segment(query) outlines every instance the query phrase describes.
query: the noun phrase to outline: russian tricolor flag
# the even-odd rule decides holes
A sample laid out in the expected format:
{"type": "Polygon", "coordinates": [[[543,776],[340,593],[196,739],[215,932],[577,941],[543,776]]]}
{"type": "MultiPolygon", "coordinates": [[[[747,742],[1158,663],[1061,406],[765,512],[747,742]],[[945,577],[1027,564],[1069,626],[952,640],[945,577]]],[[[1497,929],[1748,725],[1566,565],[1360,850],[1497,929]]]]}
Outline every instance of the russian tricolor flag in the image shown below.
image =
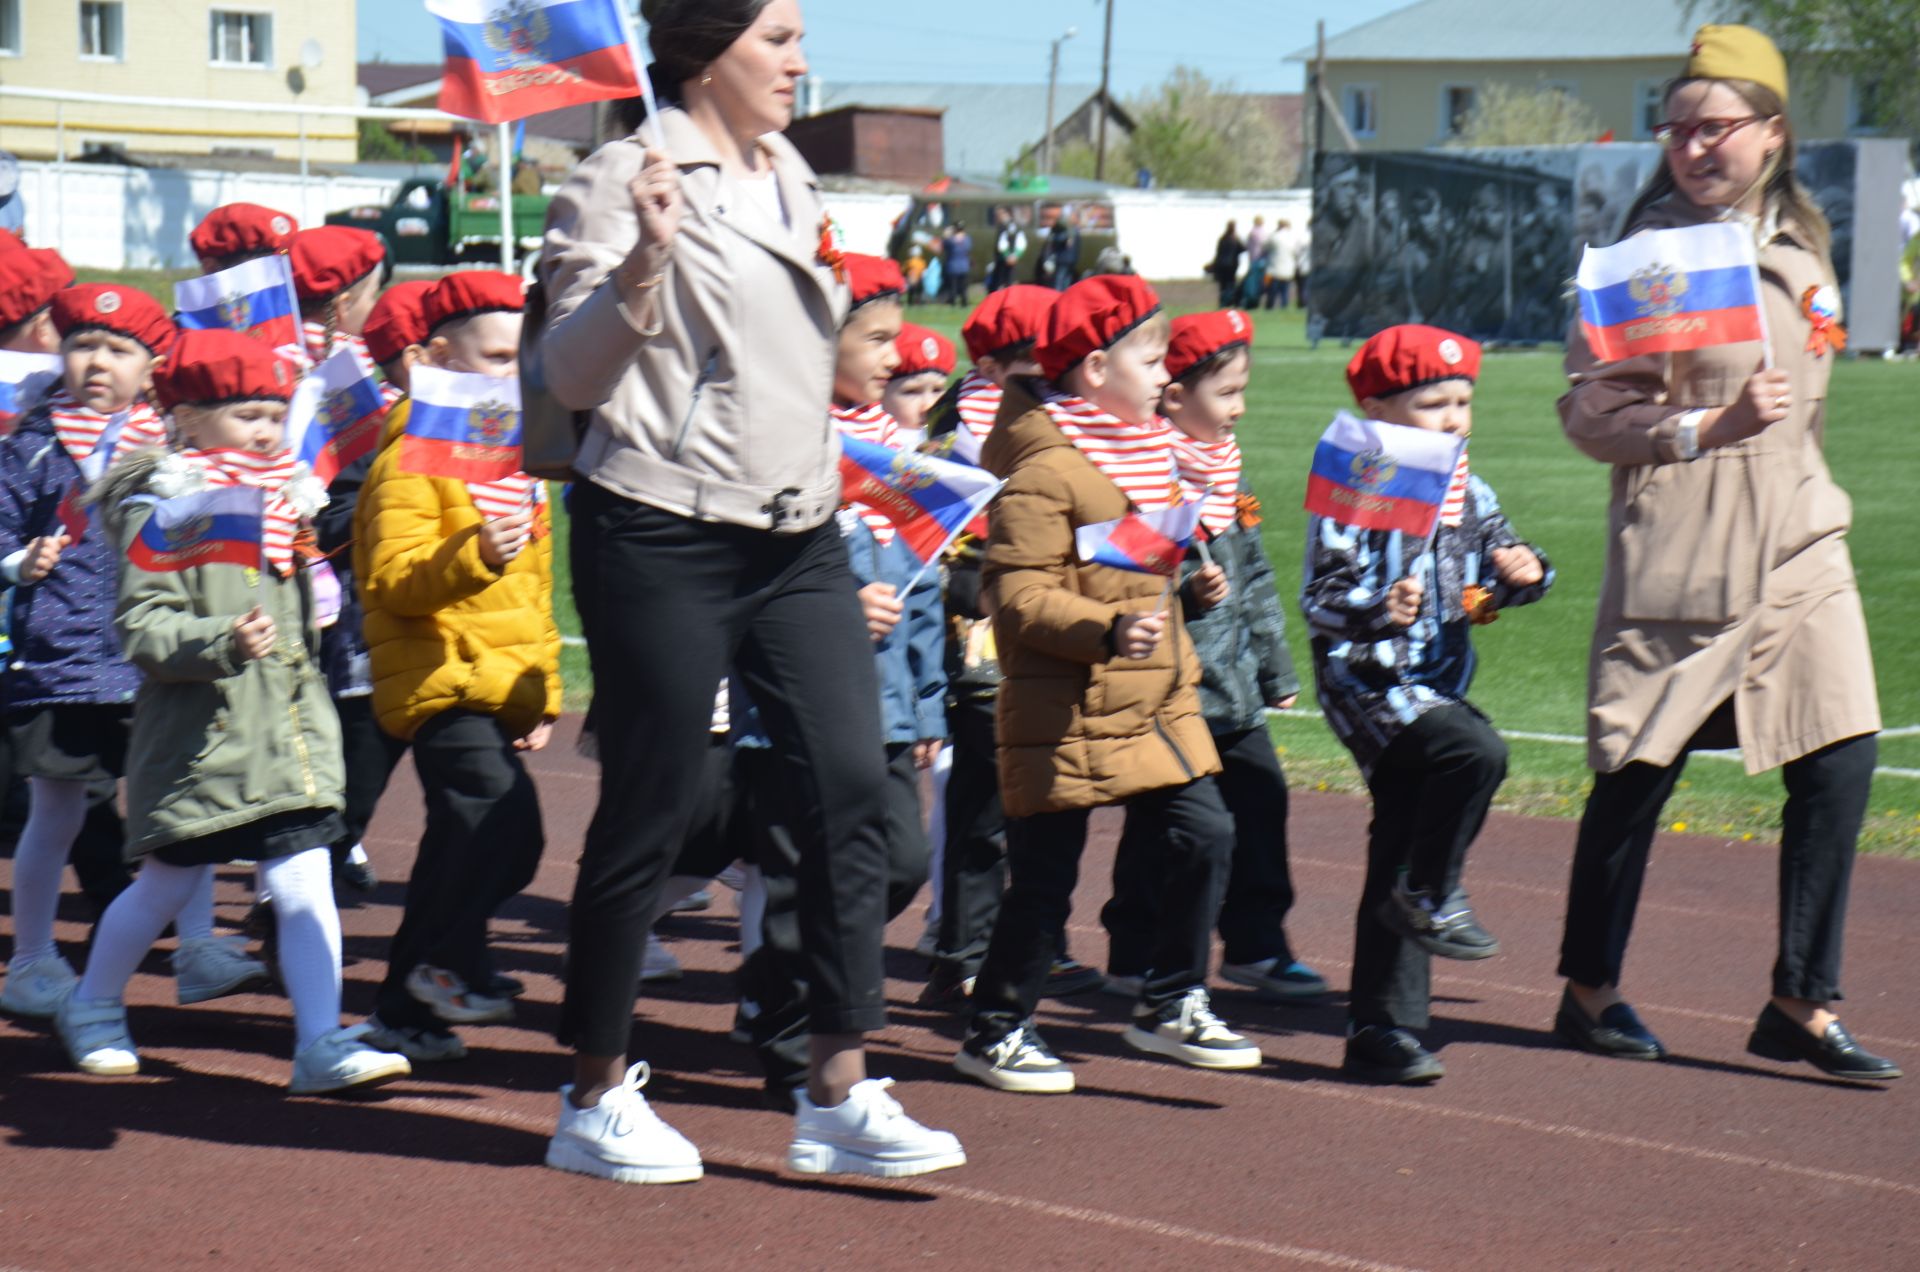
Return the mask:
{"type": "Polygon", "coordinates": [[[257,487],[221,487],[170,499],[139,498],[152,504],[152,513],[130,545],[127,553],[132,564],[151,573],[173,572],[218,563],[258,568],[262,559],[264,493],[257,487]]]}
{"type": "Polygon", "coordinates": [[[278,254],[251,260],[213,274],[183,280],[174,285],[178,326],[191,329],[225,328],[260,340],[275,348],[302,344],[302,328],[297,294],[288,256],[278,254]]]}
{"type": "Polygon", "coordinates": [[[343,347],[302,380],[290,407],[287,428],[287,445],[322,482],[330,483],[337,474],[378,447],[388,404],[370,363],[351,347],[343,347]]]}
{"type": "Polygon", "coordinates": [[[1204,501],[1193,501],[1152,513],[1132,513],[1118,520],[1081,526],[1074,531],[1078,557],[1085,563],[1171,577],[1175,574],[1198,528],[1204,501]]]}
{"type": "Polygon", "coordinates": [[[1751,228],[1735,223],[1717,222],[1697,226],[1646,231],[1607,248],[1586,247],[1576,275],[1580,320],[1588,345],[1599,360],[1611,362],[1635,356],[1765,339],[1755,245],[1751,228]]]}
{"type": "Polygon", "coordinates": [[[449,114],[496,123],[594,101],[635,96],[640,90],[622,0],[427,0],[426,8],[441,22],[446,62],[438,106],[449,114]]]}
{"type": "Polygon", "coordinates": [[[59,355],[0,350],[0,437],[11,432],[19,417],[27,413],[61,379],[62,363],[59,355]]]}
{"type": "Polygon", "coordinates": [[[1432,533],[1467,439],[1439,432],[1357,418],[1342,410],[1327,429],[1315,449],[1304,506],[1309,513],[1361,529],[1395,531],[1423,537],[1432,533]]]}
{"type": "Polygon", "coordinates": [[[475,373],[458,373],[422,366],[411,372],[411,398],[406,430],[400,441],[399,468],[416,474],[470,482],[500,481],[519,472],[523,463],[521,398],[518,378],[497,378],[475,373]]]}
{"type": "Polygon", "coordinates": [[[991,500],[1005,482],[980,469],[914,451],[902,450],[843,436],[840,468],[843,482],[842,501],[869,508],[895,523],[900,540],[923,564],[933,561],[991,500]]]}

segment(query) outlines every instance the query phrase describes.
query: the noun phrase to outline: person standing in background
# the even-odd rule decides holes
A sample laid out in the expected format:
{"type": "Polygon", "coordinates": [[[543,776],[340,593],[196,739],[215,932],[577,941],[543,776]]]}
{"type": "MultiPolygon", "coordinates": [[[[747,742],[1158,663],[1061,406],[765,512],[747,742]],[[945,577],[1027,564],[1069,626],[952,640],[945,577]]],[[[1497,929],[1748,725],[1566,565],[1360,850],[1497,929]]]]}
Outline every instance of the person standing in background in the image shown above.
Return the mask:
{"type": "Polygon", "coordinates": [[[1267,262],[1263,293],[1264,308],[1271,310],[1278,308],[1283,310],[1289,306],[1293,290],[1294,279],[1299,267],[1299,236],[1286,219],[1281,219],[1277,223],[1268,243],[1267,262]]]}
{"type": "Polygon", "coordinates": [[[971,273],[971,239],[963,223],[956,221],[946,236],[943,247],[945,294],[948,303],[964,307],[970,305],[971,273]]]}
{"type": "Polygon", "coordinates": [[[1230,220],[1218,241],[1208,272],[1217,284],[1219,291],[1219,305],[1223,308],[1231,307],[1235,302],[1235,283],[1239,275],[1239,261],[1245,246],[1237,232],[1237,222],[1230,220]]]}
{"type": "Polygon", "coordinates": [[[994,222],[997,228],[993,260],[990,266],[986,284],[987,292],[991,294],[1014,283],[1017,265],[1027,251],[1028,241],[1011,208],[1001,205],[994,212],[994,222]]]}

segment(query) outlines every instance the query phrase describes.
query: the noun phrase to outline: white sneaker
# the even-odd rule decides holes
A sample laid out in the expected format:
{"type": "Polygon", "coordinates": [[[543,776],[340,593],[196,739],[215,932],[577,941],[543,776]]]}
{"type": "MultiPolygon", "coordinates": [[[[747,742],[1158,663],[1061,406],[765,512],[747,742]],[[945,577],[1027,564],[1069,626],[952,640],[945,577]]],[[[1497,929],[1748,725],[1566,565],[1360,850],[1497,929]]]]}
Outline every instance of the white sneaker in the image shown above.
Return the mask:
{"type": "Polygon", "coordinates": [[[0,1011],[28,1019],[52,1019],[62,1003],[77,987],[79,979],[72,967],[58,953],[23,963],[16,961],[9,964],[4,986],[0,988],[0,1011]]]}
{"type": "Polygon", "coordinates": [[[1189,990],[1183,997],[1156,1008],[1141,1005],[1135,1008],[1132,1020],[1122,1037],[1136,1049],[1173,1058],[1196,1067],[1218,1069],[1250,1069],[1259,1067],[1265,1060],[1258,1046],[1234,1031],[1211,1010],[1208,991],[1197,987],[1189,990]]]}
{"type": "Polygon", "coordinates": [[[223,997],[269,980],[268,968],[261,962],[245,955],[245,939],[241,937],[202,937],[183,939],[170,958],[176,981],[177,1002],[182,1005],[190,1005],[223,997]]]}
{"type": "Polygon", "coordinates": [[[411,1066],[405,1056],[375,1049],[366,1042],[371,1028],[365,1023],[327,1033],[296,1054],[289,1088],[293,1094],[316,1094],[369,1087],[411,1075],[411,1066]]]}
{"type": "Polygon", "coordinates": [[[53,1018],[55,1030],[75,1067],[83,1072],[99,1076],[130,1076],[139,1072],[138,1055],[128,1031],[126,1007],[120,1002],[80,1001],[70,994],[60,1004],[53,1018]]]}
{"type": "Polygon", "coordinates": [[[683,977],[684,970],[680,962],[654,933],[649,932],[643,954],[641,984],[677,981],[683,977]]]}
{"type": "Polygon", "coordinates": [[[657,1116],[640,1092],[651,1074],[644,1060],[628,1068],[623,1084],[607,1092],[596,1106],[582,1110],[571,1103],[572,1085],[562,1086],[560,1117],[545,1158],[548,1167],[624,1183],[659,1184],[696,1181],[704,1174],[699,1152],[687,1139],[657,1116]]]}
{"type": "Polygon", "coordinates": [[[412,1063],[429,1063],[460,1060],[466,1058],[468,1051],[463,1041],[449,1029],[426,1026],[388,1026],[375,1015],[366,1020],[367,1032],[364,1039],[367,1044],[382,1051],[398,1053],[412,1063]]]}
{"type": "Polygon", "coordinates": [[[510,999],[492,997],[471,989],[459,975],[449,970],[422,964],[412,969],[406,977],[405,987],[411,996],[426,1006],[441,1020],[454,1024],[490,1023],[510,1020],[515,1012],[510,999]]]}
{"type": "Polygon", "coordinates": [[[794,1094],[797,1106],[794,1137],[788,1149],[788,1167],[805,1174],[845,1173],[890,1178],[920,1175],[965,1164],[966,1158],[959,1140],[949,1132],[928,1129],[911,1119],[887,1090],[893,1085],[891,1079],[865,1079],[852,1087],[847,1101],[833,1108],[815,1107],[803,1087],[794,1094]]]}

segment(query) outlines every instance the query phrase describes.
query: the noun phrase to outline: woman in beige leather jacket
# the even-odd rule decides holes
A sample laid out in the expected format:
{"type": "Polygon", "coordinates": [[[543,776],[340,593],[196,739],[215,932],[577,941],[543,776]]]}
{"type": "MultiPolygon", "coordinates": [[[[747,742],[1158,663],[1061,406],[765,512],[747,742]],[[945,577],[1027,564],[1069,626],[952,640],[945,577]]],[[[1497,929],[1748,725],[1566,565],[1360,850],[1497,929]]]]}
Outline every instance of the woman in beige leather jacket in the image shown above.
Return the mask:
{"type": "Polygon", "coordinates": [[[1780,929],[1771,1000],[1756,1023],[1748,1049],[1770,1059],[1804,1059],[1831,1075],[1860,1079],[1899,1077],[1898,1067],[1861,1049],[1835,1016],[1848,880],[1876,761],[1879,718],[1866,626],[1845,540],[1852,505],[1830,475],[1822,452],[1829,373],[1842,339],[1827,223],[1795,181],[1784,62],[1766,37],[1746,27],[1706,26],[1666,96],[1665,161],[1629,215],[1627,234],[1735,218],[1755,229],[1770,365],[1759,342],[1599,363],[1576,327],[1566,356],[1571,388],[1559,404],[1566,435],[1583,453],[1612,466],[1608,554],[1591,654],[1589,741],[1596,778],[1577,839],[1559,973],[1568,979],[1555,1028],[1574,1045],[1603,1054],[1657,1060],[1666,1050],[1622,998],[1618,986],[1635,905],[1661,811],[1694,748],[1740,745],[1750,774],[1781,767],[1787,794],[1780,854],[1780,929]]]}
{"type": "Polygon", "coordinates": [[[591,652],[602,785],[573,896],[561,1041],[578,1053],[547,1159],[551,1166],[626,1182],[680,1182],[701,1176],[698,1150],[650,1111],[640,1091],[647,1069],[626,1059],[645,933],[703,790],[710,716],[719,681],[738,675],[781,754],[801,859],[800,908],[813,1020],[812,1071],[798,1110],[788,1164],[797,1171],[911,1175],[964,1162],[957,1139],[917,1125],[865,1070],[862,1034],[883,1027],[882,952],[886,876],[878,693],[870,646],[834,514],[839,504],[838,437],[827,418],[837,329],[848,301],[815,175],[782,136],[805,65],[798,0],[648,0],[644,7],[664,111],[584,161],[552,204],[541,271],[552,308],[542,339],[549,388],[565,406],[592,414],[576,464],[571,547],[575,588],[591,652]]]}

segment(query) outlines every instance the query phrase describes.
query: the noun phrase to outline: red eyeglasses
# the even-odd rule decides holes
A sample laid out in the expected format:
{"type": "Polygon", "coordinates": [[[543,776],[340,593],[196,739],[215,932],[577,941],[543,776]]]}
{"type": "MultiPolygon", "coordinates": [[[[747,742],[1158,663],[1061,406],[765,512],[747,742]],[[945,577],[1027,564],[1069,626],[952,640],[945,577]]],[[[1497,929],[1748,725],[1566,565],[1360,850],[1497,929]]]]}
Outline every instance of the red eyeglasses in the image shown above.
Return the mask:
{"type": "Polygon", "coordinates": [[[1667,150],[1684,149],[1697,135],[1708,149],[1717,148],[1737,131],[1749,124],[1774,117],[1755,114],[1744,117],[1728,117],[1708,118],[1692,123],[1661,122],[1652,129],[1653,139],[1667,150]]]}

